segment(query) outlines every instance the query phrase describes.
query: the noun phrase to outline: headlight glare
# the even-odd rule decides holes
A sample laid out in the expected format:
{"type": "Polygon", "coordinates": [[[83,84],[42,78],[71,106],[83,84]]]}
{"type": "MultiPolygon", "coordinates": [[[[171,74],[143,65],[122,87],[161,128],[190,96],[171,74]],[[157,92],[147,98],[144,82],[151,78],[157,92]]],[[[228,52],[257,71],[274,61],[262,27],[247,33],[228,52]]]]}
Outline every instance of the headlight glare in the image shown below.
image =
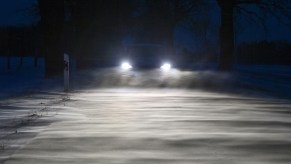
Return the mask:
{"type": "Polygon", "coordinates": [[[161,69],[165,71],[166,71],[170,70],[172,66],[170,66],[172,65],[168,63],[164,63],[160,68],[161,69]]]}
{"type": "Polygon", "coordinates": [[[125,62],[124,61],[121,65],[121,68],[124,70],[128,70],[132,68],[133,67],[129,64],[131,63],[125,62]]]}

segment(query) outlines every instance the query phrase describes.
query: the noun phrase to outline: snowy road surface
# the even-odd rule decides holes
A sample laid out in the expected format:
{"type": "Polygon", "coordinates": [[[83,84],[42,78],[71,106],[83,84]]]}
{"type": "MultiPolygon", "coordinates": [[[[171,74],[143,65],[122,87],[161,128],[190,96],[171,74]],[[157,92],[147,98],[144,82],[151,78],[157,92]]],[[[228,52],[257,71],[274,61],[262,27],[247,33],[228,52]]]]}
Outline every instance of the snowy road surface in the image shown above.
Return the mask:
{"type": "MultiPolygon", "coordinates": [[[[25,108],[34,104],[46,104],[48,112],[32,114],[31,116],[39,115],[36,121],[33,121],[19,129],[13,136],[18,136],[15,142],[26,136],[28,138],[17,151],[12,152],[4,163],[9,164],[291,164],[291,105],[281,100],[261,98],[198,90],[170,89],[136,89],[121,88],[117,89],[102,89],[80,90],[69,95],[70,99],[57,102],[42,102],[41,98],[45,97],[47,93],[42,93],[25,105],[18,103],[19,108],[25,108]],[[35,134],[29,136],[24,134],[35,134]]],[[[5,108],[2,101],[1,109],[5,108]]],[[[1,151],[7,151],[4,147],[1,151]]],[[[6,107],[10,106],[8,101],[6,107]]],[[[19,102],[23,102],[20,97],[19,102]]]]}

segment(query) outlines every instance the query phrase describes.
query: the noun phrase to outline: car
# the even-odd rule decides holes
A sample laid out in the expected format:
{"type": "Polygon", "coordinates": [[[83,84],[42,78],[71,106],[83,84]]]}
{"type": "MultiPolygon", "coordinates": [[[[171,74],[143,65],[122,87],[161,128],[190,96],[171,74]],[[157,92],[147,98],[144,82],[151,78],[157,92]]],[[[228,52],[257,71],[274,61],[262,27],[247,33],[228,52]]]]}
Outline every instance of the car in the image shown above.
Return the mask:
{"type": "Polygon", "coordinates": [[[168,52],[166,47],[162,45],[150,44],[133,44],[125,47],[120,60],[120,67],[122,70],[139,69],[160,69],[166,71],[170,70],[172,67],[171,60],[171,56],[168,52]]]}

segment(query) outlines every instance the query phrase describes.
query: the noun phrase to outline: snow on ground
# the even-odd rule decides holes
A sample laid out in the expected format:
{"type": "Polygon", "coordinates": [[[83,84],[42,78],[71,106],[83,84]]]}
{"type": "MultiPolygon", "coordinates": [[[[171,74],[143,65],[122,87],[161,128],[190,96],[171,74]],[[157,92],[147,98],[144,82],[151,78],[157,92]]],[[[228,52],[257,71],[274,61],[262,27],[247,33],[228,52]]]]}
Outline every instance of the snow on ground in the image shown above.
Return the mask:
{"type": "Polygon", "coordinates": [[[86,71],[73,74],[71,84],[73,92],[68,95],[62,92],[62,78],[54,79],[43,79],[43,60],[38,68],[33,67],[33,59],[25,58],[23,68],[18,68],[18,58],[12,58],[12,70],[5,70],[5,58],[0,58],[1,65],[0,98],[0,163],[10,159],[4,164],[31,163],[104,163],[125,164],[168,163],[221,163],[290,163],[291,138],[289,117],[291,107],[288,102],[278,99],[259,98],[254,95],[243,96],[237,93],[249,92],[242,89],[237,89],[237,83],[243,88],[264,90],[286,94],[290,86],[290,68],[273,66],[237,66],[236,72],[224,73],[206,70],[192,71],[182,71],[175,69],[168,72],[163,72],[159,70],[143,71],[122,71],[117,68],[86,71]]]}
{"type": "MultiPolygon", "coordinates": [[[[165,72],[159,70],[145,71],[122,71],[118,68],[102,69],[80,72],[78,73],[73,69],[71,80],[71,88],[76,89],[83,86],[100,87],[138,87],[179,88],[199,88],[220,90],[231,90],[236,91],[241,88],[256,91],[265,91],[277,95],[291,97],[291,68],[290,66],[284,66],[236,65],[234,72],[223,73],[214,71],[216,64],[209,64],[207,65],[201,65],[193,66],[194,71],[182,71],[175,69],[165,72]]],[[[7,70],[7,57],[0,57],[0,99],[21,94],[25,94],[32,91],[47,90],[56,87],[60,90],[62,90],[62,77],[55,79],[44,79],[44,61],[42,57],[38,62],[38,67],[34,67],[34,58],[30,57],[25,57],[23,61],[23,66],[19,67],[20,59],[16,57],[11,57],[11,69],[7,70]]]]}
{"type": "Polygon", "coordinates": [[[42,90],[51,89],[56,86],[62,84],[60,79],[44,79],[44,59],[40,58],[38,62],[38,66],[34,68],[34,58],[30,57],[24,57],[22,66],[20,66],[20,58],[16,57],[11,57],[11,68],[7,70],[7,58],[2,56],[0,58],[0,99],[7,98],[7,97],[16,96],[20,94],[26,94],[30,92],[42,90]]]}
{"type": "Polygon", "coordinates": [[[67,100],[67,95],[61,92],[36,92],[33,94],[27,94],[20,96],[12,98],[6,98],[0,101],[0,164],[1,164],[12,154],[32,139],[47,126],[52,122],[53,118],[58,112],[50,106],[54,105],[58,105],[67,100]]]}
{"type": "Polygon", "coordinates": [[[44,79],[44,63],[43,59],[39,59],[37,67],[34,67],[34,58],[26,57],[22,60],[24,65],[20,66],[20,59],[16,57],[11,57],[11,64],[10,69],[7,69],[7,57],[0,57],[0,130],[0,164],[6,158],[26,143],[29,139],[34,138],[40,128],[33,126],[37,121],[39,125],[47,126],[47,121],[41,121],[40,123],[39,117],[52,115],[52,109],[47,106],[55,102],[62,101],[65,97],[62,92],[62,78],[59,77],[51,79],[44,79]],[[47,94],[40,94],[44,92],[47,94]],[[26,132],[23,130],[26,129],[26,132]]]}
{"type": "Polygon", "coordinates": [[[282,96],[284,97],[291,98],[291,66],[287,66],[265,65],[237,65],[235,68],[237,72],[236,73],[236,83],[237,83],[239,87],[245,88],[249,88],[254,90],[263,91],[270,94],[270,93],[275,96],[282,96]]]}
{"type": "Polygon", "coordinates": [[[207,70],[189,71],[190,70],[182,71],[177,69],[173,69],[168,71],[164,71],[159,69],[147,70],[122,70],[119,68],[112,68],[110,69],[101,69],[84,72],[79,73],[74,76],[72,80],[72,85],[75,86],[98,87],[98,88],[109,87],[126,87],[149,88],[214,88],[227,88],[232,86],[225,86],[225,82],[232,82],[232,75],[229,73],[224,73],[207,70]]]}
{"type": "Polygon", "coordinates": [[[93,88],[127,87],[144,88],[178,88],[201,89],[232,92],[241,93],[246,93],[275,96],[291,99],[291,66],[257,66],[259,65],[247,66],[237,65],[233,71],[229,72],[223,72],[215,71],[212,69],[196,69],[192,71],[186,70],[173,69],[169,71],[162,71],[158,69],[154,70],[143,71],[129,70],[125,71],[118,68],[104,69],[100,69],[82,72],[75,74],[71,82],[73,88],[80,88],[80,86],[84,86],[88,88],[92,87],[93,88]]]}
{"type": "MultiPolygon", "coordinates": [[[[128,88],[95,89],[77,90],[69,95],[69,100],[61,101],[48,105],[53,111],[50,115],[41,117],[39,122],[34,122],[29,126],[19,130],[20,135],[32,135],[28,142],[10,156],[3,164],[78,164],[82,163],[119,164],[158,164],[244,164],[248,163],[265,164],[289,164],[291,160],[290,154],[291,150],[290,111],[291,105],[281,100],[253,97],[192,89],[180,89],[128,88]]],[[[42,93],[32,98],[37,102],[46,94],[42,93]]]]}

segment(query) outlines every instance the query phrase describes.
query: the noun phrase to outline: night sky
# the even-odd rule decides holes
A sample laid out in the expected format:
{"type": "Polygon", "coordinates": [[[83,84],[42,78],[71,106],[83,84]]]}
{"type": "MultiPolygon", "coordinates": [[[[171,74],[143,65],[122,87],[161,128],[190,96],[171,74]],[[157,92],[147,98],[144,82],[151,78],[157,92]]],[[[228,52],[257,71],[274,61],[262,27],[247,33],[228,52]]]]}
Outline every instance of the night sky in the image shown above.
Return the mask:
{"type": "Polygon", "coordinates": [[[29,25],[38,20],[38,17],[33,15],[32,10],[33,12],[33,7],[35,6],[36,2],[36,0],[0,0],[0,26],[16,26],[29,25]]]}
{"type": "MultiPolygon", "coordinates": [[[[18,26],[29,25],[38,21],[38,16],[32,14],[33,7],[36,5],[36,0],[0,0],[0,26],[18,26]]],[[[273,18],[269,18],[267,22],[267,31],[264,31],[257,27],[260,25],[254,23],[250,24],[247,22],[241,22],[237,31],[237,38],[238,42],[246,41],[267,40],[286,40],[291,41],[290,30],[287,26],[282,25],[277,21],[273,18]]],[[[213,12],[213,17],[218,17],[215,19],[219,19],[218,13],[219,11],[215,9],[213,12]]],[[[190,37],[183,34],[187,41],[190,37]]]]}

